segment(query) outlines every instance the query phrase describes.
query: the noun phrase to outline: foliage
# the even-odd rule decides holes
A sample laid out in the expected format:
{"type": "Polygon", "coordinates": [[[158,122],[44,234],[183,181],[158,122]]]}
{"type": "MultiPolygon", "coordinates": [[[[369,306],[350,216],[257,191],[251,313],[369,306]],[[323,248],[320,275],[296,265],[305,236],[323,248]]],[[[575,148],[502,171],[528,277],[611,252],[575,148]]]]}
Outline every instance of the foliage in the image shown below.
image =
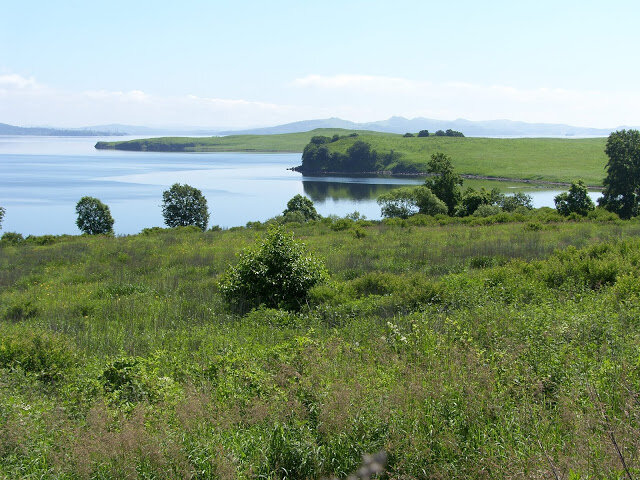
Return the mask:
{"type": "Polygon", "coordinates": [[[462,185],[462,178],[456,173],[450,156],[440,152],[432,154],[431,158],[428,164],[428,171],[432,176],[426,179],[425,186],[431,190],[438,198],[444,202],[448,209],[449,215],[453,215],[456,207],[458,205],[461,196],[459,187],[462,185]]]}
{"type": "Polygon", "coordinates": [[[103,203],[98,199],[93,197],[85,196],[80,199],[76,205],[76,212],[77,216],[76,225],[82,232],[89,235],[104,234],[113,234],[113,228],[114,220],[111,215],[109,207],[103,203]]]}
{"type": "Polygon", "coordinates": [[[392,190],[379,196],[377,199],[377,203],[381,206],[381,213],[384,218],[406,218],[418,212],[418,208],[416,202],[414,187],[405,187],[392,190]]]}
{"type": "Polygon", "coordinates": [[[299,309],[306,300],[309,289],[326,278],[326,271],[323,263],[305,250],[304,244],[296,240],[280,226],[272,226],[259,244],[249,247],[240,253],[238,263],[227,270],[220,281],[220,291],[227,301],[243,311],[261,305],[291,309],[299,309]]]}
{"type": "Polygon", "coordinates": [[[455,212],[457,216],[464,216],[473,215],[476,210],[481,206],[491,206],[497,204],[501,198],[500,192],[495,188],[488,192],[483,186],[479,191],[469,187],[465,191],[461,198],[461,201],[455,212]]]}
{"type": "Polygon", "coordinates": [[[556,196],[554,200],[558,213],[567,216],[573,213],[584,216],[588,214],[590,211],[594,210],[595,206],[588,194],[587,188],[583,181],[581,180],[572,183],[568,192],[564,192],[556,196]]]}
{"type": "Polygon", "coordinates": [[[612,436],[634,479],[639,476],[640,422],[636,407],[640,381],[638,354],[640,299],[640,220],[623,220],[599,207],[584,217],[564,217],[548,207],[482,217],[414,216],[377,222],[348,219],[349,229],[332,231],[333,218],[296,225],[296,235],[326,260],[331,279],[310,289],[307,302],[297,313],[262,307],[241,316],[228,310],[216,281],[238,252],[255,241],[255,230],[242,228],[213,232],[194,228],[149,230],[147,234],[124,236],[62,236],[43,246],[26,240],[17,248],[0,248],[0,342],[13,345],[0,366],[0,478],[344,478],[357,469],[365,452],[388,451],[383,478],[554,478],[554,467],[562,478],[620,478],[625,475],[612,436]],[[362,239],[354,236],[355,228],[367,233],[362,239]]]}
{"type": "Polygon", "coordinates": [[[414,137],[414,134],[409,132],[408,132],[403,135],[404,138],[409,138],[414,137]]]}
{"type": "Polygon", "coordinates": [[[205,231],[209,220],[209,213],[206,199],[200,190],[189,185],[185,184],[174,183],[170,189],[163,192],[163,198],[162,211],[165,222],[168,227],[188,226],[193,225],[198,227],[202,230],[205,231]]]}
{"type": "Polygon", "coordinates": [[[316,210],[312,201],[306,197],[299,194],[297,194],[287,202],[287,208],[283,211],[283,215],[296,212],[301,214],[304,221],[315,220],[319,219],[320,217],[316,210]]]}
{"type": "Polygon", "coordinates": [[[508,212],[512,212],[521,207],[525,209],[529,210],[533,209],[533,200],[531,195],[526,194],[522,192],[517,192],[511,195],[501,195],[498,200],[497,205],[501,207],[504,211],[508,212]]]}
{"type": "Polygon", "coordinates": [[[429,131],[427,130],[420,130],[417,136],[420,137],[429,137],[430,135],[429,131]]]}
{"type": "Polygon", "coordinates": [[[0,245],[17,245],[24,242],[24,238],[21,233],[13,232],[5,232],[0,239],[0,245]]]}
{"type": "Polygon", "coordinates": [[[392,190],[378,197],[377,202],[381,207],[381,213],[384,218],[406,218],[417,213],[429,215],[447,214],[447,208],[445,204],[433,194],[430,189],[424,186],[418,187],[405,187],[392,190]]]}
{"type": "Polygon", "coordinates": [[[17,369],[33,374],[41,381],[47,383],[52,383],[60,379],[66,370],[74,364],[74,355],[70,346],[61,336],[48,332],[38,330],[3,326],[0,330],[0,368],[17,369]]]}
{"type": "Polygon", "coordinates": [[[625,219],[636,216],[640,213],[640,132],[636,130],[621,130],[610,134],[606,143],[605,152],[609,159],[606,167],[607,175],[603,182],[604,186],[603,196],[599,202],[601,206],[625,219]]]}

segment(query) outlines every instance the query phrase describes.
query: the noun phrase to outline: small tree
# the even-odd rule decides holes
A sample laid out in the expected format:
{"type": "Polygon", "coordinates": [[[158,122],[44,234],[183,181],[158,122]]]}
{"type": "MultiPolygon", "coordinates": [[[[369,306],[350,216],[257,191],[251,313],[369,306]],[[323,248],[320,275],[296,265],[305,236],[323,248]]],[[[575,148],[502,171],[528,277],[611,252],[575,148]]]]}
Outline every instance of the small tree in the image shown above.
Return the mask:
{"type": "Polygon", "coordinates": [[[85,196],[80,199],[76,206],[77,219],[76,222],[77,227],[85,234],[93,235],[98,234],[112,234],[113,230],[114,220],[111,214],[108,206],[103,203],[98,199],[93,197],[85,196]]]}
{"type": "Polygon", "coordinates": [[[429,131],[427,130],[420,130],[417,136],[420,137],[429,137],[430,135],[429,131]]]}
{"type": "Polygon", "coordinates": [[[587,215],[588,212],[594,210],[595,206],[594,203],[588,195],[587,187],[582,180],[572,183],[568,192],[564,192],[556,196],[554,200],[558,213],[567,216],[574,212],[582,216],[587,215]]]}
{"type": "Polygon", "coordinates": [[[235,266],[231,266],[223,275],[219,283],[220,292],[230,304],[241,310],[247,310],[260,305],[277,308],[298,309],[305,303],[310,288],[327,278],[327,272],[322,262],[306,251],[304,244],[293,239],[293,236],[285,231],[284,227],[275,225],[270,227],[265,238],[261,242],[242,251],[239,255],[239,261],[235,266]]]}
{"type": "Polygon", "coordinates": [[[430,189],[425,186],[420,186],[414,189],[415,201],[418,208],[418,213],[434,216],[440,214],[445,215],[448,213],[448,209],[445,203],[436,196],[430,189]]]}
{"type": "Polygon", "coordinates": [[[449,215],[453,215],[461,196],[459,187],[462,185],[462,179],[459,175],[455,173],[450,157],[442,152],[432,154],[430,161],[428,163],[428,170],[433,176],[426,179],[425,186],[431,190],[437,197],[445,203],[448,209],[449,215]]]}
{"type": "Polygon", "coordinates": [[[413,134],[409,132],[406,133],[402,136],[406,138],[414,137],[414,134],[413,134]]]}
{"type": "Polygon", "coordinates": [[[517,192],[512,195],[501,195],[497,203],[503,210],[508,212],[512,212],[521,207],[525,209],[529,210],[533,209],[533,199],[531,195],[526,194],[522,192],[517,192]]]}
{"type": "Polygon", "coordinates": [[[622,218],[629,218],[640,214],[640,132],[636,130],[622,130],[611,133],[606,144],[605,152],[609,158],[606,168],[607,175],[603,182],[604,186],[603,196],[598,203],[609,211],[616,213],[622,218]]]}
{"type": "Polygon", "coordinates": [[[418,212],[418,207],[416,203],[414,188],[408,187],[394,189],[377,197],[377,202],[380,206],[382,216],[386,218],[406,218],[418,212]]]}
{"type": "Polygon", "coordinates": [[[186,184],[175,183],[169,190],[163,192],[163,198],[162,211],[166,226],[172,227],[195,225],[204,231],[207,227],[209,215],[206,199],[200,190],[186,184]]]}
{"type": "Polygon", "coordinates": [[[379,196],[377,202],[381,207],[381,213],[383,217],[390,218],[407,218],[412,215],[418,213],[429,215],[447,214],[448,210],[445,204],[439,199],[425,186],[409,187],[397,188],[379,196]]]}
{"type": "Polygon", "coordinates": [[[317,212],[312,201],[310,199],[299,194],[298,194],[289,200],[287,204],[287,208],[283,211],[283,215],[292,214],[296,212],[300,213],[304,217],[305,221],[316,220],[320,218],[320,216],[317,212]]]}

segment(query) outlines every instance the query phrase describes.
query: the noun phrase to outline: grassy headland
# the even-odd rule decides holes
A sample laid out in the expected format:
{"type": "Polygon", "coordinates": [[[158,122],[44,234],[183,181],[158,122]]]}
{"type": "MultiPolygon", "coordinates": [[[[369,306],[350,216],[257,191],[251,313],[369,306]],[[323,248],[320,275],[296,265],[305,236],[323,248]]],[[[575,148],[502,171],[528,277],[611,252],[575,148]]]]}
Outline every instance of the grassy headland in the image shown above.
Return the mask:
{"type": "Polygon", "coordinates": [[[507,139],[485,138],[425,137],[405,137],[401,135],[362,131],[355,132],[338,129],[319,129],[303,133],[272,135],[242,135],[200,138],[170,137],[135,140],[120,142],[98,142],[95,148],[143,151],[213,152],[232,151],[259,152],[301,152],[313,136],[341,136],[339,140],[326,144],[329,153],[345,154],[356,141],[364,141],[381,156],[394,152],[395,157],[377,168],[398,174],[427,172],[426,164],[432,153],[442,152],[451,156],[457,171],[462,174],[484,177],[517,179],[567,183],[582,178],[588,185],[600,186],[605,175],[606,157],[604,153],[606,138],[572,139],[540,138],[507,139]],[[349,137],[350,133],[357,133],[358,137],[349,137]]]}
{"type": "MultiPolygon", "coordinates": [[[[218,137],[163,137],[111,142],[97,142],[95,149],[110,149],[134,151],[175,152],[263,152],[267,153],[282,152],[301,152],[313,136],[320,135],[332,136],[337,134],[342,135],[354,132],[342,129],[318,129],[308,132],[267,135],[233,135],[218,137]]],[[[369,135],[373,136],[380,135],[376,132],[365,132],[369,135]]]]}
{"type": "Polygon", "coordinates": [[[467,219],[415,217],[378,223],[328,219],[289,227],[327,264],[331,281],[312,290],[309,304],[298,313],[265,309],[241,315],[227,309],[216,282],[240,249],[254,242],[264,226],[203,233],[195,229],[151,230],[129,237],[39,237],[18,245],[0,244],[0,478],[298,478],[343,477],[356,470],[363,452],[388,451],[388,478],[623,478],[622,455],[633,477],[640,473],[640,416],[638,412],[640,323],[640,224],[593,212],[590,219],[568,220],[547,209],[527,213],[467,219]]]}

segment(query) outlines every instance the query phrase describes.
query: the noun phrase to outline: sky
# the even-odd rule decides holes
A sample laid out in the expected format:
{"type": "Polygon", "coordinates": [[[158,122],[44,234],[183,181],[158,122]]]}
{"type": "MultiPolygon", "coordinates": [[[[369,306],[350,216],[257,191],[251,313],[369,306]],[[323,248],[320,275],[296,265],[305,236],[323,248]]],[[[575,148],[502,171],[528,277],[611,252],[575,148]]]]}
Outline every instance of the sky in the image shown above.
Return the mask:
{"type": "Polygon", "coordinates": [[[640,125],[640,27],[640,2],[632,1],[445,1],[308,0],[232,1],[61,0],[0,0],[0,122],[14,125],[75,127],[116,123],[133,125],[235,128],[273,125],[300,120],[335,117],[359,122],[381,120],[393,116],[480,120],[504,119],[608,128],[624,125],[640,125]]]}

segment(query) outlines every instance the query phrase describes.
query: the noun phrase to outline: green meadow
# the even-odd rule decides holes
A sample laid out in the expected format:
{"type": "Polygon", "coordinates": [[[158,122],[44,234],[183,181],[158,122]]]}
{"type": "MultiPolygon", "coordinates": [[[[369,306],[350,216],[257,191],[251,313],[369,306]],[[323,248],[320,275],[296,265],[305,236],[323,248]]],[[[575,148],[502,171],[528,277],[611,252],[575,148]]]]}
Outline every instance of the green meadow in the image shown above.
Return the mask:
{"type": "Polygon", "coordinates": [[[219,292],[218,281],[239,252],[265,234],[265,224],[204,233],[194,228],[150,229],[128,237],[87,236],[37,237],[0,243],[0,478],[226,478],[298,479],[347,476],[358,468],[363,454],[387,451],[386,478],[563,478],[572,479],[617,478],[640,475],[640,418],[638,414],[640,323],[640,222],[623,221],[598,209],[585,218],[560,216],[548,208],[526,213],[459,218],[421,216],[377,222],[331,218],[286,226],[328,268],[329,280],[313,288],[307,302],[299,312],[261,308],[244,314],[229,308],[219,292]]]}
{"type": "MultiPolygon", "coordinates": [[[[267,135],[232,135],[220,137],[164,137],[111,142],[97,142],[96,149],[113,149],[139,151],[188,152],[261,152],[266,153],[283,152],[302,152],[305,146],[314,135],[323,135],[332,136],[337,134],[342,135],[353,132],[342,129],[318,129],[308,132],[267,135]]],[[[378,132],[366,132],[370,135],[377,136],[378,132]]]]}
{"type": "Polygon", "coordinates": [[[380,154],[386,154],[392,151],[401,155],[392,167],[399,165],[407,171],[426,172],[428,161],[432,153],[441,152],[451,156],[458,173],[475,176],[566,183],[582,178],[590,186],[602,186],[607,158],[604,152],[606,138],[570,139],[546,138],[526,138],[508,139],[464,137],[406,137],[402,135],[361,131],[355,132],[337,129],[319,129],[303,133],[272,135],[240,135],[224,137],[189,138],[182,137],[133,140],[125,142],[99,142],[95,147],[145,151],[217,152],[224,151],[277,152],[301,152],[312,136],[321,135],[328,136],[339,135],[344,138],[326,145],[330,152],[346,153],[348,148],[357,141],[365,141],[380,154]],[[358,137],[348,137],[352,133],[357,133],[358,137]]]}

